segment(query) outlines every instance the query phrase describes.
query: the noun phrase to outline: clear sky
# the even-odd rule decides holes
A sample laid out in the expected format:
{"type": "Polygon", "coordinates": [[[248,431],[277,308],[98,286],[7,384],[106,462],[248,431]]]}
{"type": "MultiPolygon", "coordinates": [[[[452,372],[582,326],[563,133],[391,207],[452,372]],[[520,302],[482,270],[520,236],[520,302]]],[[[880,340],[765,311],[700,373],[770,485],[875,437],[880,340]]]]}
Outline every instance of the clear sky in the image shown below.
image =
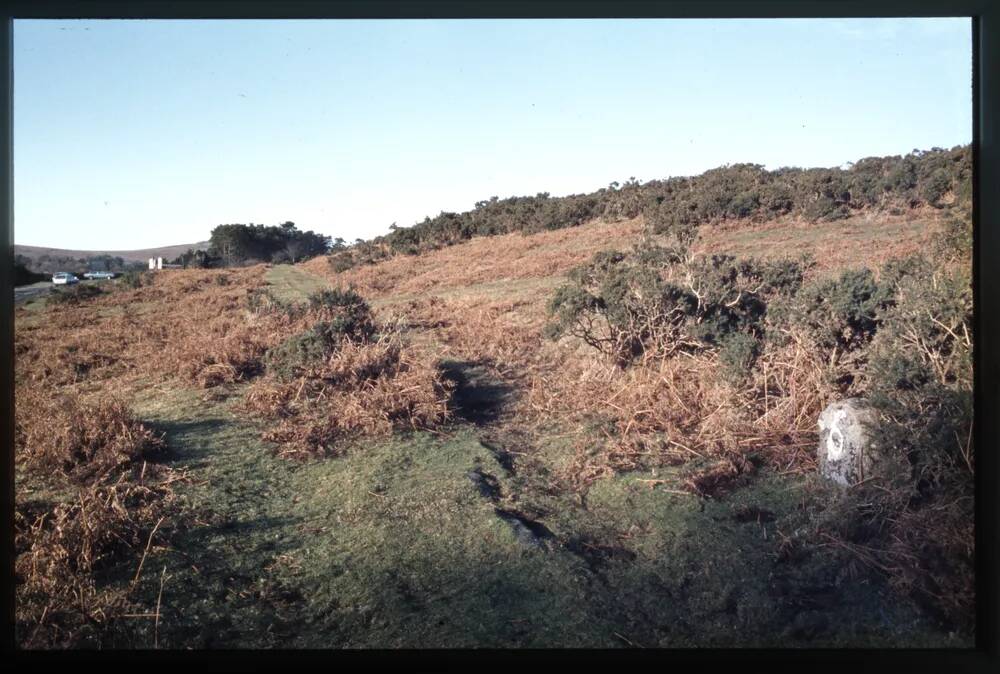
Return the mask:
{"type": "Polygon", "coordinates": [[[834,166],[867,157],[971,142],[971,31],[969,19],[791,20],[684,20],[14,21],[15,242],[78,249],[129,249],[206,240],[215,224],[286,222],[350,240],[383,234],[394,221],[402,227],[444,210],[467,210],[479,199],[546,192],[557,195],[592,191],[616,181],[696,174],[724,163],[753,162],[768,166],[834,166]]]}

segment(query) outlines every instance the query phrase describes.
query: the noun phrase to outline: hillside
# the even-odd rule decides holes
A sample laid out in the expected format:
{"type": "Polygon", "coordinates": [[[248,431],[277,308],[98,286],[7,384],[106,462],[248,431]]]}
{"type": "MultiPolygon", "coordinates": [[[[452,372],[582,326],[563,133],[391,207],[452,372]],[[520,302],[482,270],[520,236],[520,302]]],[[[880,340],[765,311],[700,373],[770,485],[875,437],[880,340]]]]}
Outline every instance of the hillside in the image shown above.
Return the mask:
{"type": "MultiPolygon", "coordinates": [[[[130,250],[76,250],[15,244],[14,253],[25,257],[37,264],[42,258],[65,259],[79,260],[91,257],[101,256],[120,257],[126,262],[147,262],[150,257],[162,257],[166,259],[173,259],[190,249],[199,250],[208,250],[209,241],[197,242],[198,243],[172,245],[153,248],[130,250]]],[[[40,271],[53,271],[48,268],[40,271]]]]}
{"type": "Polygon", "coordinates": [[[546,193],[500,199],[496,196],[477,202],[474,209],[458,213],[444,212],[335,254],[337,269],[369,263],[399,254],[412,254],[451,245],[477,237],[519,232],[528,234],[572,227],[597,220],[616,222],[642,216],[651,231],[661,234],[689,231],[701,227],[736,226],[792,218],[813,223],[836,221],[873,213],[902,215],[918,209],[968,208],[971,201],[971,145],[914,152],[904,156],[866,157],[844,168],[782,168],[770,171],[757,164],[726,165],[695,176],[640,182],[633,178],[623,184],[614,183],[593,193],[554,197],[546,193]]]}
{"type": "MultiPolygon", "coordinates": [[[[605,293],[585,307],[599,307],[616,293],[630,292],[635,313],[650,281],[641,266],[653,259],[667,281],[705,273],[698,303],[711,301],[710,283],[744,283],[730,308],[748,293],[776,307],[781,303],[742,278],[756,274],[752,265],[726,276],[727,254],[773,262],[810,255],[793,298],[840,293],[845,271],[871,269],[856,285],[875,297],[904,273],[926,296],[918,270],[893,266],[914,253],[933,254],[953,212],[920,204],[894,213],[862,208],[842,218],[814,221],[795,214],[701,224],[688,255],[667,264],[677,233],[655,230],[645,216],[590,219],[573,227],[482,236],[343,268],[336,253],[303,263],[224,270],[172,270],[151,275],[138,288],[114,284],[91,297],[24,306],[16,311],[18,569],[26,575],[17,637],[22,644],[187,647],[950,646],[971,644],[965,560],[965,498],[934,501],[933,523],[919,510],[902,512],[911,529],[886,551],[865,525],[815,477],[816,416],[826,403],[862,389],[860,348],[830,357],[804,330],[793,343],[776,342],[746,314],[733,314],[761,349],[744,380],[725,379],[722,347],[704,343],[661,357],[651,339],[634,361],[621,366],[579,337],[550,331],[564,289],[605,293]],[[72,532],[100,532],[79,524],[86,505],[87,517],[129,534],[127,547],[110,537],[88,539],[103,556],[80,567],[72,532]],[[911,544],[940,553],[929,590],[911,544]],[[47,579],[29,572],[44,565],[73,591],[54,599],[47,579]],[[59,528],[28,527],[37,513],[53,513],[59,528]],[[86,596],[92,621],[79,629],[78,596],[86,596]],[[99,444],[104,428],[127,429],[99,444]],[[113,616],[155,614],[155,621],[113,616]],[[129,403],[114,408],[108,391],[129,403]]],[[[960,462],[938,481],[961,489],[972,477],[960,462]]],[[[951,347],[934,365],[947,371],[964,351],[951,347]]],[[[898,501],[874,501],[898,520],[898,501]]],[[[887,326],[907,320],[887,309],[887,326]]],[[[948,308],[951,296],[939,295],[934,307],[948,308]]],[[[953,314],[941,315],[961,335],[953,314]]],[[[963,262],[934,263],[961,271],[963,262]]]]}

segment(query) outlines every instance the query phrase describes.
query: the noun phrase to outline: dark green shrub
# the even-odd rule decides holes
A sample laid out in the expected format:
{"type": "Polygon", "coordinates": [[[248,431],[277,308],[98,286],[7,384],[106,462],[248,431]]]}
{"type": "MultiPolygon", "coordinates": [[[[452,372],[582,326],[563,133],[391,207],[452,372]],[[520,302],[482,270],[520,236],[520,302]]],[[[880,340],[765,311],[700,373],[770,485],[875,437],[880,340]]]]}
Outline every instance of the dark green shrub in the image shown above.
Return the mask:
{"type": "Polygon", "coordinates": [[[552,320],[544,327],[544,335],[551,339],[555,339],[565,334],[576,336],[595,348],[602,350],[602,340],[597,335],[592,325],[584,321],[583,317],[597,313],[601,307],[601,300],[579,286],[568,284],[558,287],[548,303],[547,310],[552,320]]]}
{"type": "Polygon", "coordinates": [[[81,283],[66,288],[52,291],[48,297],[48,303],[53,304],[76,304],[103,294],[102,289],[94,285],[81,283]]]}
{"type": "Polygon", "coordinates": [[[344,342],[368,343],[377,337],[374,318],[367,302],[357,293],[350,289],[325,289],[309,295],[308,302],[301,308],[320,319],[310,329],[289,338],[266,354],[265,365],[268,371],[283,379],[293,378],[309,368],[319,366],[338,350],[344,342]]]}
{"type": "Polygon", "coordinates": [[[929,204],[933,206],[940,206],[939,201],[951,188],[951,179],[944,169],[938,169],[921,185],[919,193],[922,199],[929,204]]]}
{"type": "Polygon", "coordinates": [[[896,301],[881,313],[879,331],[871,346],[870,373],[873,389],[885,391],[918,390],[932,381],[947,387],[972,383],[964,380],[971,374],[971,352],[972,296],[968,278],[957,271],[946,272],[935,268],[931,262],[918,255],[888,266],[884,273],[884,282],[891,285],[896,301]]]}
{"type": "Polygon", "coordinates": [[[289,338],[280,345],[269,350],[265,356],[264,362],[267,370],[282,379],[292,379],[306,369],[319,365],[333,354],[340,341],[326,323],[318,323],[312,328],[289,338]]]}
{"type": "Polygon", "coordinates": [[[735,196],[728,206],[727,211],[728,216],[734,218],[748,218],[757,213],[760,207],[760,195],[754,191],[746,191],[735,196]]]}
{"type": "Polygon", "coordinates": [[[933,246],[936,254],[947,261],[954,260],[970,260],[973,248],[973,233],[971,212],[960,211],[951,214],[944,220],[942,229],[935,237],[933,246]]]}
{"type": "Polygon", "coordinates": [[[897,162],[883,179],[882,184],[883,189],[888,192],[906,193],[917,185],[917,174],[915,162],[909,157],[905,157],[902,161],[897,162]]]}
{"type": "Polygon", "coordinates": [[[767,215],[774,217],[786,214],[792,211],[795,205],[794,193],[790,187],[783,183],[772,182],[762,187],[760,195],[760,205],[767,215]]]}
{"type": "Polygon", "coordinates": [[[308,310],[323,322],[323,329],[338,337],[355,341],[368,341],[375,335],[376,329],[373,315],[369,305],[362,296],[352,289],[335,288],[317,291],[309,296],[307,302],[308,310]]]}
{"type": "Polygon", "coordinates": [[[959,203],[968,203],[971,198],[971,146],[962,146],[902,156],[864,158],[848,168],[816,169],[780,168],[771,172],[755,164],[740,164],[713,169],[693,177],[678,177],[641,183],[633,177],[623,184],[615,182],[591,194],[553,197],[546,193],[502,199],[495,196],[476,203],[474,210],[458,213],[441,213],[408,227],[395,227],[390,233],[368,242],[359,241],[345,251],[351,256],[330,256],[332,268],[338,272],[359,264],[371,264],[394,254],[412,254],[458,243],[476,236],[491,236],[515,232],[530,233],[575,226],[594,218],[614,221],[643,215],[652,233],[674,236],[683,248],[696,238],[697,227],[727,220],[764,219],[791,214],[815,220],[844,218],[861,209],[910,209],[940,190],[946,179],[950,190],[954,190],[959,203]]]}
{"type": "Polygon", "coordinates": [[[271,263],[279,265],[286,264],[292,264],[293,261],[289,253],[285,250],[279,250],[272,254],[270,259],[271,263]]]}
{"type": "Polygon", "coordinates": [[[746,340],[762,340],[768,301],[776,297],[793,293],[802,282],[801,266],[795,261],[762,262],[723,255],[694,258],[673,249],[643,245],[628,255],[617,252],[603,252],[570,273],[571,282],[557,289],[548,306],[551,321],[545,332],[552,339],[565,334],[573,335],[614,358],[623,367],[642,354],[651,352],[666,356],[676,351],[691,352],[707,348],[727,348],[727,362],[748,369],[759,351],[759,345],[751,347],[746,340]],[[732,344],[724,346],[731,336],[732,344]]]}
{"type": "Polygon", "coordinates": [[[876,332],[879,313],[892,302],[892,288],[886,283],[879,284],[870,269],[846,270],[838,278],[816,281],[804,287],[798,292],[787,311],[782,311],[781,315],[784,320],[804,327],[813,338],[818,346],[831,354],[831,360],[835,362],[839,354],[866,347],[876,332]]]}
{"type": "Polygon", "coordinates": [[[123,287],[130,289],[135,289],[153,284],[153,274],[147,271],[142,271],[130,270],[122,274],[119,281],[123,287]]]}
{"type": "Polygon", "coordinates": [[[972,368],[972,297],[967,275],[935,269],[927,260],[914,259],[898,265],[891,276],[896,300],[881,315],[879,329],[871,345],[867,378],[869,396],[880,415],[880,423],[873,431],[877,443],[910,467],[905,485],[871,490],[862,497],[876,512],[875,523],[879,525],[880,545],[888,550],[896,567],[892,575],[894,582],[949,624],[965,628],[972,624],[974,594],[973,487],[974,474],[972,368]]]}
{"type": "Polygon", "coordinates": [[[835,220],[845,218],[849,216],[850,212],[846,205],[839,203],[831,197],[825,196],[821,196],[806,206],[803,212],[806,217],[811,220],[835,220]]]}
{"type": "Polygon", "coordinates": [[[724,376],[734,383],[741,383],[749,373],[761,351],[762,345],[761,340],[749,334],[736,332],[726,335],[721,341],[721,347],[719,351],[719,357],[724,376]]]}
{"type": "Polygon", "coordinates": [[[647,226],[651,233],[671,237],[678,247],[685,250],[696,240],[698,231],[698,224],[685,203],[676,203],[666,200],[656,200],[647,204],[644,213],[647,226]]]}
{"type": "Polygon", "coordinates": [[[340,273],[348,270],[356,266],[356,262],[352,253],[348,251],[344,251],[335,254],[328,257],[328,263],[333,271],[336,273],[340,273]]]}

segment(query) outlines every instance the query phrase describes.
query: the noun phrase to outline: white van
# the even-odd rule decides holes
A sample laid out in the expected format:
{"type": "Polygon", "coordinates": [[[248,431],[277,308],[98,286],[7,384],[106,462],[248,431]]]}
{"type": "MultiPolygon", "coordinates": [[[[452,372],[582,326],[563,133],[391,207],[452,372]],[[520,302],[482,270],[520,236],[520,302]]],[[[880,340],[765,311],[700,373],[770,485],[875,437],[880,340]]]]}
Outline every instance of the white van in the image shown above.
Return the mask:
{"type": "Polygon", "coordinates": [[[58,272],[52,275],[52,283],[55,285],[69,285],[78,283],[79,279],[73,274],[65,272],[58,272]]]}

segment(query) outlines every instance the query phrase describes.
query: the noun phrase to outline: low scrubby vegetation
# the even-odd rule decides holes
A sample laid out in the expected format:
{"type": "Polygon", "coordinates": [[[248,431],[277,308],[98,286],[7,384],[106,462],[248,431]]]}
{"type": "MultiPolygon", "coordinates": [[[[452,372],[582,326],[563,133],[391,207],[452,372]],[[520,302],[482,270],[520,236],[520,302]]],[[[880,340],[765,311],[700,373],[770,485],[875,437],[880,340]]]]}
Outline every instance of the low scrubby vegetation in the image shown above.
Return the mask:
{"type": "Polygon", "coordinates": [[[162,440],[133,417],[124,401],[108,397],[92,404],[85,404],[75,397],[25,389],[20,392],[16,429],[17,461],[30,469],[77,483],[86,483],[105,479],[109,475],[150,457],[163,447],[162,440]]]}
{"type": "MultiPolygon", "coordinates": [[[[967,149],[864,162],[855,170],[768,172],[744,165],[677,182],[617,185],[593,196],[499,200],[370,242],[359,242],[300,268],[190,269],[138,274],[105,286],[106,292],[39,311],[19,309],[16,333],[18,499],[15,529],[19,643],[30,647],[155,644],[152,607],[137,605],[145,554],[155,555],[172,532],[172,475],[157,463],[165,443],[121,401],[136,391],[182,390],[211,409],[211,424],[246,423],[245,433],[219,454],[263,456],[251,441],[257,432],[280,456],[298,459],[342,455],[362,468],[370,441],[413,430],[471,438],[463,454],[497,475],[502,505],[545,520],[564,547],[538,558],[565,560],[579,535],[561,509],[579,501],[582,513],[613,490],[623,513],[638,495],[673,513],[673,500],[725,512],[731,502],[750,506],[734,515],[749,527],[762,516],[756,482],[792,487],[781,497],[797,519],[762,524],[766,549],[783,559],[820,558],[847,573],[868,565],[938,616],[947,629],[971,630],[973,591],[971,296],[968,273],[972,231],[963,205],[967,149]],[[804,476],[815,471],[816,417],[829,402],[854,395],[870,400],[880,419],[876,432],[897,470],[832,497],[804,476]],[[920,257],[904,257],[915,247],[861,251],[846,269],[842,257],[782,259],[765,251],[770,242],[794,233],[850,234],[870,221],[831,222],[841,214],[897,207],[944,229],[920,257]],[[701,234],[735,231],[713,225],[774,217],[790,218],[751,229],[758,257],[706,245],[701,234]],[[535,237],[508,236],[500,247],[479,241],[426,254],[427,249],[503,232],[539,232],[535,237]],[[806,195],[831,188],[834,210],[806,195]],[[495,467],[486,440],[501,438],[495,467]],[[791,202],[768,195],[784,185],[791,191],[791,202]],[[322,278],[356,285],[321,290],[322,278]],[[397,259],[349,271],[355,264],[393,256],[397,259]],[[150,623],[138,643],[134,627],[150,623]],[[846,180],[851,198],[836,195],[846,180]]],[[[722,555],[737,554],[725,528],[684,532],[685,524],[657,517],[646,521],[664,541],[691,532],[695,547],[662,548],[700,563],[698,539],[712,538],[722,555]]],[[[633,519],[617,516],[593,541],[643,555],[633,519]]],[[[414,509],[375,488],[356,506],[376,520],[391,509],[393,521],[405,522],[414,509]]],[[[238,498],[207,479],[205,489],[240,513],[257,484],[252,475],[238,498]]],[[[872,238],[890,239],[899,218],[874,219],[872,238]]],[[[753,606],[740,601],[732,621],[753,620],[753,606]]],[[[223,521],[218,535],[242,538],[247,531],[223,521]]],[[[462,494],[467,466],[448,465],[462,494]]],[[[296,474],[337,465],[290,466],[296,474]]],[[[439,503],[430,498],[416,507],[433,514],[439,503]]],[[[283,519],[261,509],[254,517],[279,523],[283,519]]],[[[198,562],[198,582],[216,572],[198,562]]],[[[619,561],[630,579],[641,569],[619,561]]]]}
{"type": "Polygon", "coordinates": [[[755,360],[764,335],[767,304],[774,298],[796,292],[802,280],[802,266],[795,261],[765,262],[738,259],[732,256],[693,257],[683,250],[646,246],[629,255],[618,253],[601,253],[589,264],[571,271],[572,282],[559,288],[548,307],[555,319],[547,331],[553,338],[569,333],[611,356],[622,367],[639,358],[666,358],[678,352],[694,353],[716,348],[729,369],[736,375],[747,372],[755,360]]]}
{"type": "Polygon", "coordinates": [[[58,395],[22,387],[18,389],[15,416],[15,457],[20,483],[40,481],[55,495],[44,500],[18,499],[15,510],[15,627],[19,645],[28,648],[134,646],[134,614],[147,614],[149,608],[139,605],[133,591],[141,576],[141,568],[128,571],[135,574],[131,585],[109,584],[105,576],[144,548],[148,551],[158,528],[163,533],[172,525],[163,526],[172,498],[170,470],[152,462],[165,446],[161,438],[135,418],[122,400],[111,399],[90,403],[71,395],[58,395]]]}
{"type": "Polygon", "coordinates": [[[149,607],[137,602],[132,591],[134,586],[115,587],[100,581],[99,577],[148,544],[156,532],[165,533],[162,527],[164,509],[171,497],[169,487],[159,483],[144,484],[123,479],[109,484],[94,484],[81,488],[73,499],[38,510],[31,504],[21,504],[15,510],[14,520],[16,631],[17,643],[24,648],[73,648],[132,647],[149,645],[134,640],[135,619],[151,617],[149,607]]]}
{"type": "Polygon", "coordinates": [[[128,270],[118,279],[118,283],[123,287],[129,289],[135,289],[153,284],[153,275],[151,272],[142,270],[128,270]]]}
{"type": "Polygon", "coordinates": [[[414,353],[403,342],[397,329],[389,325],[378,326],[367,302],[353,290],[334,289],[318,291],[309,297],[303,312],[314,324],[269,350],[265,358],[266,376],[253,383],[246,396],[246,409],[275,422],[264,431],[264,439],[277,443],[282,456],[333,455],[342,451],[342,441],[361,434],[378,437],[396,430],[431,429],[448,420],[448,385],[441,376],[437,364],[414,353]]]}
{"type": "Polygon", "coordinates": [[[717,456],[719,460],[688,482],[694,492],[706,495],[752,469],[746,458],[765,457],[787,468],[825,404],[841,397],[865,397],[878,410],[877,443],[897,470],[872,477],[851,491],[818,535],[834,536],[841,548],[889,574],[895,586],[931,604],[949,624],[969,628],[972,620],[973,582],[971,294],[965,221],[957,220],[942,231],[933,258],[918,256],[891,261],[880,269],[854,268],[833,276],[808,276],[808,262],[787,259],[767,262],[716,255],[693,256],[685,247],[640,246],[628,253],[604,252],[570,274],[570,282],[557,289],[549,304],[548,337],[573,336],[604,354],[617,369],[615,439],[600,449],[584,449],[574,469],[576,477],[676,460],[677,447],[703,458],[717,456]]]}
{"type": "Polygon", "coordinates": [[[494,197],[476,203],[472,210],[459,213],[445,212],[408,227],[393,227],[389,234],[330,251],[329,265],[337,274],[358,265],[374,263],[396,255],[412,255],[465,241],[475,237],[520,232],[527,234],[576,226],[595,219],[611,222],[642,216],[652,234],[678,233],[703,225],[711,225],[734,221],[761,222],[787,216],[814,222],[841,219],[860,212],[900,213],[923,207],[934,209],[971,202],[971,146],[961,146],[946,150],[937,148],[924,152],[915,150],[906,156],[865,158],[845,168],[782,168],[770,171],[757,164],[739,164],[713,169],[697,176],[638,182],[634,177],[622,184],[614,183],[593,193],[554,197],[547,193],[502,199],[494,197]]]}
{"type": "Polygon", "coordinates": [[[93,298],[102,294],[103,292],[101,288],[94,285],[80,283],[74,285],[55,290],[48,296],[48,302],[52,304],[77,304],[93,298]]]}

